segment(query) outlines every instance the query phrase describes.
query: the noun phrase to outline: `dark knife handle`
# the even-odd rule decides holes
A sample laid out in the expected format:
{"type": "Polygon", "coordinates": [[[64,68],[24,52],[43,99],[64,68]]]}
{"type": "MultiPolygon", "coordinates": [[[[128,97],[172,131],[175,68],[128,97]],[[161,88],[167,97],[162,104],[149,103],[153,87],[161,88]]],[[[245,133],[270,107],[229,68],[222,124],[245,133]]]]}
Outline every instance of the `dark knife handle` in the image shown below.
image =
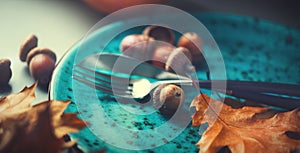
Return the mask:
{"type": "Polygon", "coordinates": [[[202,88],[211,89],[212,85],[212,83],[226,83],[226,90],[229,91],[227,94],[238,98],[241,98],[250,100],[269,105],[283,108],[287,109],[291,109],[300,108],[300,85],[296,84],[273,83],[263,82],[242,81],[232,80],[215,80],[209,81],[211,80],[207,81],[199,81],[200,88],[202,88]]]}

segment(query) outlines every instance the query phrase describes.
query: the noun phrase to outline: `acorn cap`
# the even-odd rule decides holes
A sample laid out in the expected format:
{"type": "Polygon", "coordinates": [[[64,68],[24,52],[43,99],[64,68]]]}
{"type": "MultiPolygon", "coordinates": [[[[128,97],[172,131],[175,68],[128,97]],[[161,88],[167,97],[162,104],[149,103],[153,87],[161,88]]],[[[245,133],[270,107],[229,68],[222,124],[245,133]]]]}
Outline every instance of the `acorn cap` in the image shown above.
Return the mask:
{"type": "Polygon", "coordinates": [[[153,65],[160,68],[165,69],[165,64],[168,58],[171,53],[175,49],[172,45],[168,44],[165,44],[161,46],[159,45],[153,50],[152,57],[152,62],[151,60],[152,65],[153,65]]]}
{"type": "Polygon", "coordinates": [[[33,48],[37,47],[38,41],[38,39],[36,35],[32,34],[30,35],[25,39],[24,40],[21,45],[20,47],[19,56],[20,60],[24,62],[25,62],[28,54],[33,48]]]}
{"type": "Polygon", "coordinates": [[[196,33],[192,32],[189,32],[185,33],[179,38],[177,47],[184,47],[188,49],[191,53],[192,57],[192,62],[195,63],[201,63],[203,61],[202,48],[202,42],[201,37],[196,33]],[[200,48],[197,47],[199,46],[200,48]]]}
{"type": "Polygon", "coordinates": [[[9,68],[11,64],[11,61],[8,59],[2,58],[4,59],[0,59],[0,69],[5,68],[9,68]]]}
{"type": "Polygon", "coordinates": [[[156,46],[154,39],[146,35],[141,35],[133,34],[135,35],[130,35],[125,37],[122,41],[120,46],[120,50],[121,50],[123,54],[143,61],[151,60],[152,58],[153,51],[156,46]]]}
{"type": "Polygon", "coordinates": [[[199,47],[197,46],[202,47],[202,42],[200,36],[196,33],[192,32],[189,32],[185,33],[179,38],[178,43],[178,47],[184,47],[190,50],[193,56],[195,54],[199,54],[201,53],[201,49],[197,48],[199,47]]]}
{"type": "Polygon", "coordinates": [[[29,65],[31,60],[35,55],[40,54],[44,54],[50,57],[54,62],[55,64],[56,60],[56,56],[55,53],[51,50],[47,48],[41,47],[37,47],[33,49],[28,53],[26,60],[27,64],[29,65]]]}
{"type": "Polygon", "coordinates": [[[129,35],[123,38],[120,44],[120,49],[122,52],[126,50],[126,49],[131,47],[135,45],[134,44],[138,43],[143,41],[154,40],[153,38],[146,35],[136,34],[131,34],[133,35],[129,35]]]}
{"type": "Polygon", "coordinates": [[[12,72],[10,67],[11,63],[12,62],[8,59],[0,59],[0,83],[1,87],[3,85],[7,85],[12,76],[12,72]]]}
{"type": "Polygon", "coordinates": [[[166,27],[156,25],[152,25],[147,27],[146,27],[143,32],[144,35],[147,35],[154,38],[156,40],[164,41],[171,44],[174,44],[175,40],[175,36],[172,30],[166,27]]]}
{"type": "Polygon", "coordinates": [[[185,75],[187,73],[195,71],[195,67],[191,64],[191,60],[192,58],[191,54],[189,50],[183,47],[179,47],[175,49],[174,50],[170,55],[167,60],[165,67],[166,70],[169,71],[173,71],[181,75],[185,75]]]}

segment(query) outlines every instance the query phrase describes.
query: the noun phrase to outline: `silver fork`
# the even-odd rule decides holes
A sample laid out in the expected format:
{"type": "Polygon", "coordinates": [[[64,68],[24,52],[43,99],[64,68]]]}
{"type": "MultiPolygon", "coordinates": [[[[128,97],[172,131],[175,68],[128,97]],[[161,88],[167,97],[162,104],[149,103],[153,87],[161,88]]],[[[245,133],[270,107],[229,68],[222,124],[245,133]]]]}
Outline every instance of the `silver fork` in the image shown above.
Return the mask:
{"type": "MultiPolygon", "coordinates": [[[[184,76],[180,76],[157,68],[150,65],[122,55],[112,54],[96,54],[86,58],[74,67],[73,75],[72,77],[82,83],[112,95],[127,98],[142,98],[161,83],[172,83],[182,85],[192,85],[192,80],[184,76]],[[114,64],[118,59],[121,60],[121,65],[125,65],[125,67],[129,65],[138,65],[134,71],[130,74],[126,74],[125,68],[118,69],[114,69],[114,64]],[[150,78],[156,79],[156,82],[149,82],[150,78]],[[121,75],[110,73],[113,69],[116,73],[120,73],[121,75]],[[131,76],[140,76],[138,79],[131,76]],[[105,70],[103,71],[97,71],[99,70],[105,70]]],[[[227,86],[227,90],[225,94],[239,98],[251,100],[265,104],[284,108],[288,109],[292,109],[300,107],[300,85],[296,84],[287,84],[277,83],[259,82],[228,80],[202,80],[197,82],[201,88],[211,89],[212,83],[222,83],[226,82],[227,86]]],[[[225,91],[217,91],[221,93],[225,91]]]]}
{"type": "Polygon", "coordinates": [[[124,78],[106,74],[97,72],[94,72],[91,70],[87,68],[80,66],[78,66],[81,70],[82,71],[74,69],[73,77],[74,79],[83,83],[91,87],[95,87],[95,88],[104,92],[112,95],[126,98],[130,98],[141,99],[148,95],[151,91],[161,84],[172,84],[187,85],[192,86],[194,82],[190,79],[183,80],[179,79],[169,80],[161,80],[153,82],[150,82],[148,79],[144,78],[135,79],[131,78],[124,78]],[[91,75],[89,75],[93,73],[95,73],[95,76],[91,75]]]}

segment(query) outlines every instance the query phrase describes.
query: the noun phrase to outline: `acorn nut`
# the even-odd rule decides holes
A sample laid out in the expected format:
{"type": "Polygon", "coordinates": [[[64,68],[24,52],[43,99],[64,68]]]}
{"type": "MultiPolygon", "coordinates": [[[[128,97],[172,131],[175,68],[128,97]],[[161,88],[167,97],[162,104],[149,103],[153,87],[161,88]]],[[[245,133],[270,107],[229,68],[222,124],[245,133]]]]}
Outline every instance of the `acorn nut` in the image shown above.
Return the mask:
{"type": "Polygon", "coordinates": [[[162,84],[157,87],[153,93],[153,97],[154,107],[159,110],[161,114],[169,116],[169,115],[173,115],[176,111],[178,109],[181,107],[184,101],[184,91],[179,87],[173,84],[162,84]]]}
{"type": "Polygon", "coordinates": [[[173,31],[172,31],[168,28],[161,26],[155,25],[151,25],[153,26],[149,26],[144,29],[143,34],[153,38],[156,40],[158,40],[166,42],[172,44],[174,44],[175,40],[175,37],[173,31]]]}
{"type": "Polygon", "coordinates": [[[123,54],[140,60],[145,61],[150,60],[154,49],[155,47],[154,39],[148,36],[144,35],[132,34],[134,35],[129,35],[123,38],[123,39],[120,44],[120,49],[123,54]]]}
{"type": "Polygon", "coordinates": [[[175,49],[174,50],[169,56],[167,60],[165,65],[165,69],[168,71],[174,71],[176,74],[185,75],[188,73],[193,72],[195,71],[195,67],[191,64],[192,56],[189,50],[183,47],[179,47],[175,49]]]}
{"type": "Polygon", "coordinates": [[[152,65],[153,65],[160,68],[165,69],[165,64],[170,54],[173,52],[174,48],[174,47],[170,45],[171,46],[166,45],[164,46],[158,46],[154,51],[152,57],[152,65]]]}
{"type": "Polygon", "coordinates": [[[0,59],[0,85],[7,85],[12,76],[12,72],[10,67],[11,65],[11,61],[8,59],[0,59]]]}
{"type": "Polygon", "coordinates": [[[48,84],[50,81],[52,73],[55,67],[56,57],[55,53],[49,49],[48,48],[44,48],[38,47],[30,51],[28,55],[26,60],[29,67],[29,70],[31,75],[34,79],[39,81],[39,84],[44,85],[48,85],[48,84]]]}
{"type": "Polygon", "coordinates": [[[38,39],[36,35],[32,34],[28,36],[22,43],[20,47],[19,56],[20,60],[24,62],[26,61],[27,55],[30,51],[31,50],[36,47],[37,47],[38,41],[38,39]]]}
{"type": "Polygon", "coordinates": [[[184,34],[179,38],[177,47],[184,47],[188,49],[191,53],[192,57],[192,62],[196,64],[202,62],[203,58],[202,51],[201,46],[202,48],[202,44],[201,39],[199,35],[193,32],[189,32],[184,34]],[[199,46],[200,48],[197,47],[199,46]]]}

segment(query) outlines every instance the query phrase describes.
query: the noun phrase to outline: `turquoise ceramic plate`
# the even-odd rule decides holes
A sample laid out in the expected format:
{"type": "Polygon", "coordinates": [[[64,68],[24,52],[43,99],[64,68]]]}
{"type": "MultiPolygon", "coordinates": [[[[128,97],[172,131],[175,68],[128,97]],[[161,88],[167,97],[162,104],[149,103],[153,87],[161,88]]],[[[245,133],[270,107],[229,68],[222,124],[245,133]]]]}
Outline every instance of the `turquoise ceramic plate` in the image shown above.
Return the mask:
{"type": "MultiPolygon", "coordinates": [[[[218,44],[224,59],[226,68],[227,78],[233,80],[247,80],[273,82],[300,83],[300,43],[300,32],[290,28],[270,22],[255,18],[225,14],[198,13],[193,15],[197,18],[207,27],[218,44]]],[[[79,115],[89,117],[90,121],[97,122],[96,111],[94,106],[100,106],[107,115],[118,124],[133,131],[150,130],[162,125],[167,120],[156,112],[150,114],[136,115],[130,111],[126,111],[115,101],[114,97],[97,91],[98,101],[89,101],[89,93],[84,93],[86,87],[81,84],[74,83],[72,79],[72,71],[75,58],[78,50],[79,43],[69,50],[59,63],[55,71],[52,79],[50,95],[51,99],[62,100],[73,100],[65,112],[78,112],[77,104],[83,109],[79,115]],[[74,96],[74,87],[78,88],[82,88],[82,99],[86,99],[85,103],[79,103],[74,96]]],[[[153,143],[152,149],[140,150],[121,149],[113,144],[104,139],[97,137],[95,133],[91,132],[91,129],[87,128],[75,134],[71,134],[71,138],[79,140],[78,144],[81,149],[85,151],[91,151],[104,149],[108,152],[197,152],[198,148],[195,145],[200,138],[199,133],[199,127],[193,127],[189,124],[175,139],[169,140],[163,137],[158,141],[163,141],[165,145],[157,146],[153,143]]],[[[113,23],[101,28],[97,30],[91,35],[87,42],[89,49],[96,53],[102,50],[119,54],[119,44],[123,37],[129,34],[136,33],[141,33],[142,27],[132,29],[122,33],[114,38],[105,48],[97,43],[100,35],[105,35],[115,28],[122,25],[118,23],[113,23]]],[[[140,135],[134,132],[129,137],[111,129],[111,133],[102,133],[111,135],[110,142],[118,142],[122,140],[129,146],[136,143],[142,143],[147,141],[151,141],[151,135],[140,135]]],[[[101,130],[107,131],[108,126],[112,128],[117,125],[113,124],[97,129],[101,135],[101,130]]],[[[169,131],[176,130],[176,128],[171,128],[166,131],[166,136],[169,131]]],[[[138,109],[134,105],[130,105],[132,110],[138,109]]],[[[103,121],[103,125],[111,123],[103,121]]],[[[198,72],[201,77],[203,72],[198,72]]]]}

